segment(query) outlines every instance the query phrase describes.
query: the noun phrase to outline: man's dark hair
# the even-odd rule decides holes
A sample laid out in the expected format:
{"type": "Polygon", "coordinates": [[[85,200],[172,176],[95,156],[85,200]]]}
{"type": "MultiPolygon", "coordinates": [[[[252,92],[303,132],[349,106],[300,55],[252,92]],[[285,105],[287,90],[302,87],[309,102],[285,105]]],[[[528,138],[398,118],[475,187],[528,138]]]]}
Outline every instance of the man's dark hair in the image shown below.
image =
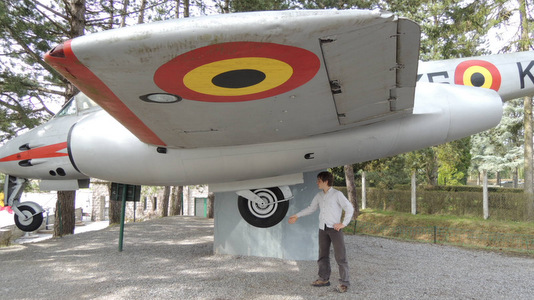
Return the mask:
{"type": "Polygon", "coordinates": [[[324,182],[326,181],[328,185],[328,186],[332,186],[334,178],[333,179],[333,174],[327,171],[322,171],[324,172],[320,172],[317,176],[317,178],[324,182]]]}

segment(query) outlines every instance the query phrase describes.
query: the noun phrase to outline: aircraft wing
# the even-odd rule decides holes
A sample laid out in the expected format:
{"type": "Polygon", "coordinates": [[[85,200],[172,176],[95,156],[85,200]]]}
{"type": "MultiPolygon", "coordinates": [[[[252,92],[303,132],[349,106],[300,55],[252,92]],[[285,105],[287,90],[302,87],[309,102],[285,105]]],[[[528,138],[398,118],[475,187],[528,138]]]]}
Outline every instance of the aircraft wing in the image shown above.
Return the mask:
{"type": "Polygon", "coordinates": [[[140,25],[87,35],[66,42],[47,53],[45,60],[101,106],[142,141],[151,144],[176,148],[193,148],[253,144],[298,139],[337,131],[410,114],[413,108],[419,48],[420,28],[414,23],[385,12],[352,10],[346,11],[318,10],[303,10],[230,14],[173,20],[140,25]]]}

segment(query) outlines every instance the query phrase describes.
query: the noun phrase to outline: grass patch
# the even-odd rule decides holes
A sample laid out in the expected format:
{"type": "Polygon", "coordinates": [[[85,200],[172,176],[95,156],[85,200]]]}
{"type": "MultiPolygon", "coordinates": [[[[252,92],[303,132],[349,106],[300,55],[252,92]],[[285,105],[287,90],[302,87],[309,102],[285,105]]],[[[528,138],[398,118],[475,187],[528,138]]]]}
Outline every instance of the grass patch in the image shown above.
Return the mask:
{"type": "Polygon", "coordinates": [[[345,230],[347,234],[357,233],[397,238],[407,240],[456,245],[470,247],[524,252],[534,254],[534,223],[491,220],[485,220],[478,218],[459,217],[447,215],[414,215],[407,213],[366,209],[361,212],[357,219],[357,223],[353,220],[345,230]]]}

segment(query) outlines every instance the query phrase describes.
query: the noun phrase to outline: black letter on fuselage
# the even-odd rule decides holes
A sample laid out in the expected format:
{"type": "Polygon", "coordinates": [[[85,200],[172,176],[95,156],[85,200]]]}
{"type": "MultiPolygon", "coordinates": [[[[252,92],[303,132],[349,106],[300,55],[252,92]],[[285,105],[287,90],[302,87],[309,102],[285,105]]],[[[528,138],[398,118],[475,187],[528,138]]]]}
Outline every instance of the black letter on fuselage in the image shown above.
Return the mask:
{"type": "Polygon", "coordinates": [[[534,84],[534,75],[533,75],[530,70],[534,65],[534,61],[531,61],[525,70],[524,71],[520,62],[517,62],[517,64],[519,71],[520,81],[521,89],[524,89],[525,87],[525,81],[524,79],[527,75],[534,84]]]}
{"type": "MultiPolygon", "coordinates": [[[[449,78],[448,73],[447,71],[444,71],[440,72],[428,73],[428,78],[429,82],[434,82],[434,78],[437,77],[442,76],[446,79],[448,79],[449,78]]],[[[441,82],[444,83],[449,83],[447,82],[441,82]]]]}

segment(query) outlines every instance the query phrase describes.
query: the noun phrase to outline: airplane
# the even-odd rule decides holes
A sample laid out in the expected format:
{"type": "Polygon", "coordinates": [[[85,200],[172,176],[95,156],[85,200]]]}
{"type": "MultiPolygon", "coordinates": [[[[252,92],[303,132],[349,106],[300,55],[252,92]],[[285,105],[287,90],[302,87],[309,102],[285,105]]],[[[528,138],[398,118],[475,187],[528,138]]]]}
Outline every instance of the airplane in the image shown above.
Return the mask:
{"type": "Polygon", "coordinates": [[[288,11],[240,13],[172,20],[139,25],[81,36],[58,45],[45,55],[46,61],[81,90],[48,122],[7,142],[0,149],[0,171],[5,174],[5,202],[14,212],[15,223],[22,231],[34,231],[42,222],[42,208],[36,203],[19,201],[27,179],[39,179],[42,190],[73,190],[88,186],[90,178],[135,185],[186,185],[209,184],[211,191],[236,191],[241,216],[252,226],[263,228],[274,226],[285,217],[292,195],[289,186],[303,182],[303,173],[386,157],[456,140],[494,127],[501,121],[503,101],[534,94],[534,52],[526,52],[428,62],[419,62],[420,28],[416,23],[387,12],[356,10],[298,10],[288,11]]]}

